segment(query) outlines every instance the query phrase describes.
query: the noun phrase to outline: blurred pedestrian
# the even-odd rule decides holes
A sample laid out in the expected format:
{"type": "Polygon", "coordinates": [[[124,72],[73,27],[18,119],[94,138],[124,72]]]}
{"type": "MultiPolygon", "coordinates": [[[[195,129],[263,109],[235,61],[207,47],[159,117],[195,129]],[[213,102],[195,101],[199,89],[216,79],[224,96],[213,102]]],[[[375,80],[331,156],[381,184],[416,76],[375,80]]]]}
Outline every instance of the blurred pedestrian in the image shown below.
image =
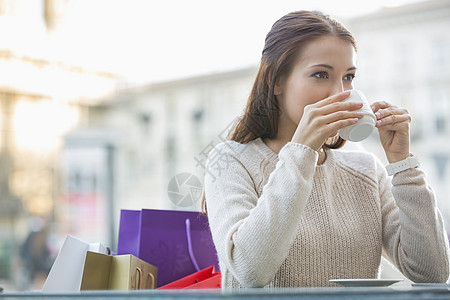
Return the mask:
{"type": "Polygon", "coordinates": [[[47,244],[48,238],[48,224],[38,217],[32,217],[30,220],[30,231],[22,245],[20,250],[20,254],[25,275],[25,285],[22,289],[29,289],[38,276],[47,276],[48,272],[49,272],[53,262],[53,258],[47,244]]]}

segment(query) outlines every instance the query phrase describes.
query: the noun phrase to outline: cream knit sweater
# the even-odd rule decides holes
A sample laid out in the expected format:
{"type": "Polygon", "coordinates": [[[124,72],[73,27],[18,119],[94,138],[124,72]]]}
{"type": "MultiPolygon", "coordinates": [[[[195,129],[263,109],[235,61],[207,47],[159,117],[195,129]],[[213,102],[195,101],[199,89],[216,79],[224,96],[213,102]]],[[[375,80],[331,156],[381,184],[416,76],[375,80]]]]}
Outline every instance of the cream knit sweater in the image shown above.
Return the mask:
{"type": "Polygon", "coordinates": [[[360,152],[347,152],[339,150],[327,150],[327,158],[324,164],[317,165],[318,153],[307,146],[291,142],[285,145],[277,155],[259,138],[245,145],[230,141],[220,144],[210,153],[206,169],[205,182],[205,193],[211,231],[218,254],[223,288],[248,287],[278,287],[333,286],[328,280],[343,278],[377,278],[382,252],[407,277],[415,282],[445,282],[449,275],[449,252],[446,234],[433,192],[427,185],[424,174],[419,168],[406,170],[395,175],[391,183],[383,165],[371,154],[360,152]]]}

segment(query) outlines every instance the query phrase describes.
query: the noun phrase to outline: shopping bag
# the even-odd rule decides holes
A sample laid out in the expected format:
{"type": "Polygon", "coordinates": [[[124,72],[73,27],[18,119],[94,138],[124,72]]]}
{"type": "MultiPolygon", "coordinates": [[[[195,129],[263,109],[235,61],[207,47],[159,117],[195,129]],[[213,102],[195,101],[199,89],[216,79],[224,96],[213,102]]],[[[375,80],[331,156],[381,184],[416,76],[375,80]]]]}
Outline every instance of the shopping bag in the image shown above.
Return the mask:
{"type": "Polygon", "coordinates": [[[173,282],[158,288],[159,289],[208,289],[221,288],[221,272],[214,272],[214,266],[211,266],[173,282]]]}
{"type": "Polygon", "coordinates": [[[132,255],[121,255],[113,256],[87,251],[81,284],[81,290],[124,290],[147,289],[152,289],[156,288],[157,274],[158,271],[156,267],[143,261],[132,255]]]}
{"type": "Polygon", "coordinates": [[[114,257],[111,269],[110,282],[109,288],[114,290],[147,289],[155,289],[157,286],[158,268],[132,255],[119,255],[114,257]]]}
{"type": "Polygon", "coordinates": [[[105,290],[109,288],[110,275],[113,256],[104,254],[87,251],[83,270],[81,283],[80,290],[105,290]]]}
{"type": "Polygon", "coordinates": [[[79,291],[80,289],[84,265],[87,251],[90,251],[99,253],[108,254],[109,250],[100,243],[86,243],[70,235],[67,235],[47,277],[42,289],[42,292],[62,292],[79,291]]]}
{"type": "Polygon", "coordinates": [[[143,209],[141,211],[129,210],[121,210],[118,245],[118,254],[132,254],[158,268],[158,279],[157,286],[159,287],[189,275],[209,266],[214,266],[219,271],[217,256],[206,217],[199,212],[143,209]]]}

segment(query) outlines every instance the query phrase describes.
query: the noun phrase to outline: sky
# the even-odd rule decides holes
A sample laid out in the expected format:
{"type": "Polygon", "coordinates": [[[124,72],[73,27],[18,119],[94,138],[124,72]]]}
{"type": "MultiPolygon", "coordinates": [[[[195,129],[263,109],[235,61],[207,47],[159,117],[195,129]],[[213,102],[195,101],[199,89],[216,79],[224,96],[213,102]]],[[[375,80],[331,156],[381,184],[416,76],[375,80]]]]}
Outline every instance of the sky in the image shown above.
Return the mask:
{"type": "Polygon", "coordinates": [[[53,51],[63,53],[75,61],[80,61],[94,68],[105,70],[120,74],[130,83],[143,83],[167,81],[181,78],[254,66],[259,62],[265,36],[274,22],[286,13],[299,9],[320,10],[344,22],[346,18],[355,17],[374,12],[386,6],[397,6],[418,0],[299,0],[273,0],[269,1],[233,0],[222,1],[206,0],[71,0],[67,8],[70,13],[63,31],[53,32],[50,45],[53,51]]]}

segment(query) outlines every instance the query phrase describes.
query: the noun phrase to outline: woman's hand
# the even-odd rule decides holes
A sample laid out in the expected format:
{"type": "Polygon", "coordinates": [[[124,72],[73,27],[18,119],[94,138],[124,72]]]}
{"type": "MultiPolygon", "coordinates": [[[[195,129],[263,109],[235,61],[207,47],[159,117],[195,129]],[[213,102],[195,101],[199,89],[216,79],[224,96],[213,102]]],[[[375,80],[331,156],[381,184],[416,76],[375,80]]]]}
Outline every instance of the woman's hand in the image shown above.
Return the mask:
{"type": "Polygon", "coordinates": [[[410,155],[410,127],[411,117],[409,113],[406,109],[400,108],[383,101],[376,102],[371,105],[372,109],[375,114],[377,119],[376,126],[379,133],[379,137],[389,163],[394,163],[402,160],[406,158],[410,155]]]}
{"type": "Polygon", "coordinates": [[[357,111],[362,107],[362,103],[352,102],[343,102],[351,93],[347,91],[329,97],[310,105],[305,106],[302,117],[292,138],[292,142],[294,142],[306,145],[317,151],[319,150],[328,138],[336,135],[338,130],[347,126],[355,124],[360,119],[364,116],[363,113],[357,111]]]}

